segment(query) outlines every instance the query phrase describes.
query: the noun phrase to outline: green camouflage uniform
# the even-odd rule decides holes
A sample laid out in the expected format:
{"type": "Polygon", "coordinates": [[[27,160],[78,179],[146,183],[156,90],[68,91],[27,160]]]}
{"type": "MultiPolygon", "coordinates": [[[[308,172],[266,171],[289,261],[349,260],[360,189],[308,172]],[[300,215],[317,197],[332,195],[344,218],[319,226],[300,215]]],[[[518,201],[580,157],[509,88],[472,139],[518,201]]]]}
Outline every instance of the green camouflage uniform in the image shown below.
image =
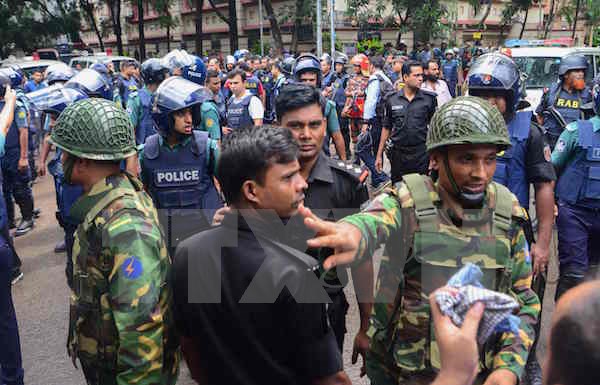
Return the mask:
{"type": "Polygon", "coordinates": [[[358,227],[363,234],[357,258],[371,256],[380,244],[387,242],[377,281],[375,302],[369,332],[371,346],[367,358],[367,373],[373,384],[404,383],[429,384],[440,365],[439,356],[430,318],[428,296],[432,290],[444,285],[448,279],[465,262],[476,262],[484,272],[484,285],[489,288],[509,293],[521,304],[518,315],[521,320],[519,335],[504,333],[485,346],[485,358],[479,363],[483,377],[488,370],[509,369],[520,379],[531,345],[535,338],[534,328],[540,311],[539,299],[531,289],[532,272],[529,251],[521,224],[526,218],[526,212],[520,207],[516,198],[501,185],[492,182],[487,189],[483,209],[457,215],[462,209],[447,193],[428,178],[414,174],[404,178],[412,181],[410,190],[406,182],[402,182],[370,202],[365,212],[346,217],[343,221],[358,227]],[[425,199],[415,199],[414,192],[420,188],[421,195],[425,199]],[[454,225],[458,217],[462,222],[461,228],[454,225]],[[496,203],[498,194],[504,198],[496,203]],[[503,221],[500,212],[507,213],[503,221]]]}
{"type": "Polygon", "coordinates": [[[81,223],[76,232],[73,250],[74,276],[74,289],[71,294],[70,323],[68,346],[69,354],[74,361],[80,359],[88,384],[175,384],[178,375],[179,354],[169,302],[171,298],[170,288],[166,285],[170,264],[164,239],[159,226],[157,215],[151,199],[143,190],[140,181],[126,174],[120,174],[101,181],[79,199],[72,208],[72,213],[81,223]]]}

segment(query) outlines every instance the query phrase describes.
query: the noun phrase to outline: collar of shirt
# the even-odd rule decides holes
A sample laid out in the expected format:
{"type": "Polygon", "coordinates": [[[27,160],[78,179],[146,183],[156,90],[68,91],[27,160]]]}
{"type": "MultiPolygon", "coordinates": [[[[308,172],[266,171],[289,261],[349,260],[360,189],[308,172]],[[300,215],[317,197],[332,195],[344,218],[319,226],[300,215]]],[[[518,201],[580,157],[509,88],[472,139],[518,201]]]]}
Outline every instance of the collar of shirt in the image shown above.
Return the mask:
{"type": "MultiPolygon", "coordinates": [[[[418,99],[423,97],[423,95],[420,88],[416,91],[414,98],[410,101],[412,102],[418,99]]],[[[408,100],[404,94],[405,87],[404,87],[400,89],[397,94],[403,98],[407,100],[408,100]]]]}
{"type": "Polygon", "coordinates": [[[435,188],[438,195],[437,205],[449,215],[453,222],[461,222],[467,219],[470,223],[489,220],[490,214],[490,210],[488,209],[493,203],[491,197],[496,195],[490,182],[486,188],[484,200],[481,209],[465,209],[452,193],[446,191],[437,181],[435,184],[435,188]]]}
{"type": "Polygon", "coordinates": [[[311,171],[307,179],[307,183],[311,183],[317,180],[323,181],[327,183],[333,183],[334,181],[333,174],[328,162],[328,157],[321,151],[318,158],[311,171]]]}
{"type": "Polygon", "coordinates": [[[167,143],[162,135],[159,135],[159,144],[166,150],[175,152],[176,151],[180,148],[186,146],[191,139],[193,135],[189,135],[182,141],[178,142],[173,146],[172,147],[167,143]]]}
{"type": "Polygon", "coordinates": [[[120,173],[115,175],[112,175],[99,181],[93,185],[89,192],[83,194],[73,205],[70,212],[71,216],[81,222],[84,220],[88,212],[102,199],[112,190],[116,188],[123,188],[132,190],[135,190],[130,179],[125,176],[125,174],[120,173]]]}

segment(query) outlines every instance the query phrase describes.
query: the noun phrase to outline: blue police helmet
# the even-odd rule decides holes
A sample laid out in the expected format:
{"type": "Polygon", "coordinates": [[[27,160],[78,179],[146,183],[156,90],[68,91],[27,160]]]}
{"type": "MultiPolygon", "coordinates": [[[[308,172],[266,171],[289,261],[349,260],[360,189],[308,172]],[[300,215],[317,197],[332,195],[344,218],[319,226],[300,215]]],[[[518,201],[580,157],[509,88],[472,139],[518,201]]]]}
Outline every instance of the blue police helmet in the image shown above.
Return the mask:
{"type": "Polygon", "coordinates": [[[468,73],[469,95],[477,96],[486,91],[493,90],[503,92],[506,98],[508,113],[515,112],[522,96],[522,83],[519,69],[513,60],[505,55],[497,53],[483,54],[475,60],[468,73]]]}
{"type": "Polygon", "coordinates": [[[233,55],[237,63],[238,60],[245,57],[249,54],[249,51],[246,49],[242,49],[240,50],[236,50],[233,55]]]}
{"type": "Polygon", "coordinates": [[[60,90],[65,86],[61,83],[57,83],[50,86],[39,89],[25,94],[27,101],[31,108],[40,112],[46,110],[47,107],[54,99],[62,97],[61,96],[60,90]]]}
{"type": "Polygon", "coordinates": [[[23,80],[23,76],[21,72],[16,69],[11,67],[6,67],[8,68],[1,68],[0,70],[3,74],[5,76],[9,78],[11,87],[14,89],[19,88],[22,86],[23,80]]]}
{"type": "Polygon", "coordinates": [[[52,85],[57,82],[65,82],[71,79],[76,73],[74,69],[63,63],[54,64],[47,67],[46,72],[46,80],[48,85],[52,85]]]}
{"type": "Polygon", "coordinates": [[[300,75],[305,72],[315,72],[317,75],[317,87],[321,87],[322,75],[321,68],[319,59],[313,54],[306,53],[299,56],[295,61],[293,69],[293,75],[296,80],[300,82],[300,75]]]}
{"type": "Polygon", "coordinates": [[[156,91],[155,96],[155,100],[152,112],[152,117],[161,135],[165,136],[172,128],[173,122],[172,113],[185,108],[192,107],[193,125],[195,127],[201,123],[201,104],[205,101],[211,99],[211,93],[205,88],[182,77],[174,76],[163,81],[156,91]]]}
{"type": "Polygon", "coordinates": [[[284,58],[281,64],[281,70],[284,75],[291,78],[293,69],[296,60],[291,56],[287,56],[289,57],[284,58]]]}
{"type": "Polygon", "coordinates": [[[111,83],[106,77],[97,71],[90,68],[85,68],[68,81],[65,85],[66,88],[73,88],[81,90],[89,97],[98,97],[113,101],[113,89],[111,83]]]}
{"type": "Polygon", "coordinates": [[[186,79],[200,85],[204,85],[206,77],[206,66],[204,62],[198,57],[194,55],[194,62],[190,65],[184,67],[182,72],[182,76],[186,79]]]}
{"type": "Polygon", "coordinates": [[[578,69],[586,71],[588,68],[588,61],[584,55],[578,54],[572,54],[566,56],[562,58],[558,71],[558,75],[562,77],[569,71],[578,69]]]}
{"type": "Polygon", "coordinates": [[[185,66],[193,64],[193,58],[186,51],[180,50],[175,49],[167,54],[163,59],[163,65],[168,68],[171,75],[176,68],[183,69],[185,66]]]}
{"type": "Polygon", "coordinates": [[[47,105],[44,109],[44,112],[48,113],[52,113],[58,116],[67,107],[71,104],[80,100],[89,98],[86,94],[80,90],[72,88],[60,88],[54,95],[55,97],[50,99],[47,105]]]}
{"type": "Polygon", "coordinates": [[[160,84],[165,79],[168,72],[168,68],[164,66],[161,60],[156,58],[150,58],[142,63],[140,69],[140,73],[142,78],[146,84],[160,84]]]}

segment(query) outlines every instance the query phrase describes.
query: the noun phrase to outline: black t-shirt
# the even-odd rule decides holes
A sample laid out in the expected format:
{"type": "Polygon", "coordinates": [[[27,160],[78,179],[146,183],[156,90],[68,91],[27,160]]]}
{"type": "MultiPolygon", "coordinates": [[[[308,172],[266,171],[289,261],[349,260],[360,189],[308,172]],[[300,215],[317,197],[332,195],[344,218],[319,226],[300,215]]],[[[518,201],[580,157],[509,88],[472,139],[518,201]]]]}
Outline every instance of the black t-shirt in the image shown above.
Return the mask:
{"type": "Polygon", "coordinates": [[[535,183],[555,181],[557,179],[554,167],[551,162],[551,151],[550,146],[547,142],[546,138],[540,126],[532,122],[527,143],[526,165],[527,179],[528,183],[535,183]]]}
{"type": "Polygon", "coordinates": [[[420,146],[424,147],[429,123],[437,107],[437,98],[435,93],[419,89],[412,100],[410,102],[404,95],[404,90],[400,90],[388,95],[385,105],[384,114],[383,127],[392,131],[391,138],[395,145],[400,147],[415,146],[420,146]]]}
{"type": "Polygon", "coordinates": [[[297,256],[269,240],[264,234],[272,234],[278,223],[249,224],[242,216],[230,214],[225,217],[222,226],[208,230],[188,239],[178,247],[172,270],[174,314],[178,331],[192,342],[199,354],[202,367],[198,368],[209,384],[307,384],[316,379],[332,375],[342,370],[342,360],[326,316],[325,301],[306,301],[306,294],[313,300],[322,287],[316,288],[314,284],[316,278],[311,268],[314,260],[307,256],[297,256]]]}

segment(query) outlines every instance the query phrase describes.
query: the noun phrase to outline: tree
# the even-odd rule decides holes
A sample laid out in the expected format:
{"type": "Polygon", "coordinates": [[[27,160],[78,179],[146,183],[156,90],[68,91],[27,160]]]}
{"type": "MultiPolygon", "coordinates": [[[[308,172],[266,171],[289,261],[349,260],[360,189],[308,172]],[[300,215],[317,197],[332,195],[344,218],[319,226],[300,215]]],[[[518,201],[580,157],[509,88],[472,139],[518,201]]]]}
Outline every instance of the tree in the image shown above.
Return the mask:
{"type": "Polygon", "coordinates": [[[549,10],[547,21],[544,30],[543,39],[547,39],[549,33],[554,21],[555,11],[556,2],[555,0],[551,0],[549,10]]]}
{"type": "Polygon", "coordinates": [[[238,49],[239,45],[238,31],[237,24],[237,17],[236,0],[228,0],[228,16],[225,16],[216,6],[213,0],[208,0],[209,3],[212,9],[217,15],[217,16],[227,24],[229,29],[230,47],[230,52],[233,54],[234,51],[238,49]]]}
{"type": "Polygon", "coordinates": [[[64,1],[58,1],[0,0],[0,19],[3,23],[0,29],[0,57],[6,57],[15,49],[20,49],[27,53],[39,48],[53,45],[55,38],[61,35],[66,35],[73,41],[80,41],[79,33],[80,27],[80,16],[76,0],[64,1]]]}
{"type": "Polygon", "coordinates": [[[575,39],[575,37],[577,22],[579,16],[580,6],[581,5],[580,0],[576,0],[576,5],[574,13],[573,23],[572,34],[572,39],[575,39]]]}
{"type": "Polygon", "coordinates": [[[143,5],[144,0],[135,0],[132,2],[136,3],[138,11],[138,32],[139,54],[139,59],[142,63],[146,58],[146,49],[145,44],[144,25],[145,27],[144,18],[144,3],[143,5]]]}
{"type": "Polygon", "coordinates": [[[171,29],[179,24],[177,18],[171,15],[170,9],[173,4],[173,0],[154,0],[154,7],[159,13],[158,21],[161,28],[165,28],[167,33],[167,51],[171,51],[170,45],[171,41],[171,29]]]}
{"type": "Polygon", "coordinates": [[[203,31],[202,20],[204,0],[195,0],[195,30],[196,34],[195,37],[195,41],[196,51],[197,55],[202,56],[203,38],[203,31]]]}
{"type": "Polygon", "coordinates": [[[485,10],[478,23],[479,32],[485,29],[485,22],[491,11],[492,4],[492,0],[467,0],[471,6],[473,10],[475,15],[479,14],[481,10],[481,5],[486,4],[485,10]]]}
{"type": "Polygon", "coordinates": [[[589,32],[588,38],[589,40],[588,45],[591,46],[593,45],[595,32],[597,26],[600,25],[600,0],[586,0],[584,14],[589,26],[589,32]]]}
{"type": "Polygon", "coordinates": [[[270,25],[271,36],[273,40],[276,53],[278,57],[283,51],[283,42],[280,29],[279,24],[272,5],[271,0],[262,0],[270,25]]]}
{"type": "Polygon", "coordinates": [[[101,51],[105,50],[104,46],[103,37],[95,17],[95,2],[88,0],[80,0],[79,3],[80,7],[84,12],[87,18],[87,20],[93,29],[97,37],[100,47],[101,51]]]}
{"type": "Polygon", "coordinates": [[[121,15],[121,0],[105,0],[109,8],[113,32],[115,34],[118,54],[124,55],[122,38],[121,15]]]}
{"type": "Polygon", "coordinates": [[[525,13],[521,29],[519,36],[519,39],[522,39],[525,30],[530,8],[533,4],[533,0],[520,0],[516,3],[520,4],[520,8],[525,11],[525,13]]]}

